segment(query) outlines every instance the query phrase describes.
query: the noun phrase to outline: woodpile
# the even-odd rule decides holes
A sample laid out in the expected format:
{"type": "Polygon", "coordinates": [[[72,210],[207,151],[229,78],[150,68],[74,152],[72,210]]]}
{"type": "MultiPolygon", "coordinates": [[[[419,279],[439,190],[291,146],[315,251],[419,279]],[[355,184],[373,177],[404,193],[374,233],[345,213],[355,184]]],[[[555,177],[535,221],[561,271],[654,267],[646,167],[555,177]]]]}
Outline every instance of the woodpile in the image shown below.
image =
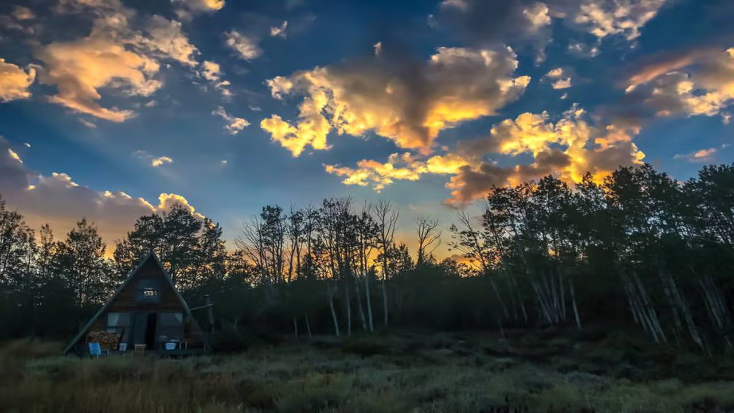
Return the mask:
{"type": "Polygon", "coordinates": [[[112,332],[100,331],[93,331],[88,333],[86,339],[86,343],[96,342],[100,343],[101,349],[117,349],[120,337],[117,333],[112,332]]]}

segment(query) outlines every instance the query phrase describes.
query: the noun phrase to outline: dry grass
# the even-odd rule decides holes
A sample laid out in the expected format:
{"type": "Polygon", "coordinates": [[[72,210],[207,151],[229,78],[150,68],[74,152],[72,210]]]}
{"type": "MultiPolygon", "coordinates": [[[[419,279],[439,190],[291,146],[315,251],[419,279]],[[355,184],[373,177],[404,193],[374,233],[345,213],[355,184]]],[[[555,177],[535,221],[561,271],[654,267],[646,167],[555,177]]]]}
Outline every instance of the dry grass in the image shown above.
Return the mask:
{"type": "Polygon", "coordinates": [[[171,360],[125,357],[81,359],[56,356],[60,348],[54,344],[26,341],[12,343],[0,348],[0,412],[271,412],[540,412],[544,413],[603,412],[734,412],[734,378],[710,371],[714,365],[728,364],[728,360],[708,360],[687,355],[678,357],[704,372],[697,379],[690,370],[678,375],[666,365],[683,362],[677,359],[656,363],[650,349],[625,343],[620,348],[611,340],[594,344],[582,340],[570,341],[562,338],[524,337],[504,342],[491,337],[442,336],[368,338],[326,345],[293,344],[255,348],[241,354],[171,360]],[[635,363],[638,358],[652,361],[652,366],[635,363]]]}

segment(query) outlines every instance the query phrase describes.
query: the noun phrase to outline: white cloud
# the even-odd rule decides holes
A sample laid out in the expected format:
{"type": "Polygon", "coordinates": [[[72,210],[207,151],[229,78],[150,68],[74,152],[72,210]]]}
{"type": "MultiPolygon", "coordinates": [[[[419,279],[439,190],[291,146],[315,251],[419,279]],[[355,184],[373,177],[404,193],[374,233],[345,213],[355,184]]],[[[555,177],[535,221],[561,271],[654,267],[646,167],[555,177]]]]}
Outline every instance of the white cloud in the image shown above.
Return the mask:
{"type": "Polygon", "coordinates": [[[225,42],[227,46],[236,51],[239,57],[248,61],[255,59],[261,55],[262,51],[257,44],[257,39],[242,34],[234,30],[225,33],[225,42]]]}
{"type": "Polygon", "coordinates": [[[169,164],[174,162],[173,161],[170,157],[164,156],[163,156],[156,158],[152,159],[151,164],[152,167],[159,167],[165,164],[169,164]]]}
{"type": "Polygon", "coordinates": [[[157,157],[148,153],[148,152],[141,150],[136,151],[132,154],[140,159],[150,163],[151,167],[157,168],[166,164],[173,163],[173,159],[167,156],[161,156],[157,157]]]}
{"type": "Polygon", "coordinates": [[[45,176],[31,170],[9,153],[10,143],[0,136],[0,192],[11,208],[18,208],[30,226],[37,228],[44,224],[49,223],[57,234],[63,234],[70,230],[78,220],[84,217],[96,223],[105,241],[109,244],[125,236],[126,232],[130,230],[138,217],[156,212],[170,209],[173,204],[179,203],[196,213],[186,199],[180,195],[163,193],[154,205],[142,198],[134,198],[123,192],[97,191],[85,186],[75,183],[69,175],[62,173],[55,173],[45,176]]]}
{"type": "Polygon", "coordinates": [[[223,107],[220,106],[212,112],[212,115],[219,116],[223,118],[227,123],[224,128],[228,133],[233,135],[237,134],[245,128],[251,124],[247,120],[233,116],[227,113],[223,107]]]}
{"type": "Polygon", "coordinates": [[[598,56],[600,52],[599,46],[593,46],[578,42],[574,42],[569,44],[568,51],[572,54],[578,57],[585,58],[592,58],[598,56]]]}
{"type": "Polygon", "coordinates": [[[374,51],[374,55],[376,56],[380,56],[382,52],[382,42],[377,42],[377,43],[373,45],[374,51]]]}
{"type": "Polygon", "coordinates": [[[18,66],[11,64],[0,58],[0,102],[5,102],[22,99],[26,99],[32,96],[28,89],[35,80],[36,72],[34,68],[29,68],[27,72],[18,66]]]}
{"type": "Polygon", "coordinates": [[[193,67],[197,65],[195,57],[199,52],[197,48],[191,44],[186,36],[182,31],[182,24],[176,21],[172,21],[157,15],[149,19],[148,23],[144,29],[147,36],[138,34],[132,41],[135,46],[147,48],[154,55],[165,58],[169,58],[189,67],[193,67]]]}
{"type": "Polygon", "coordinates": [[[78,121],[88,128],[92,129],[96,129],[97,127],[98,126],[94,123],[88,120],[81,118],[79,118],[78,121]]]}
{"type": "Polygon", "coordinates": [[[583,27],[586,31],[600,39],[614,35],[621,35],[631,41],[639,38],[641,28],[649,21],[655,17],[660,9],[666,2],[666,0],[585,0],[573,16],[573,22],[583,27]]]}
{"type": "Polygon", "coordinates": [[[288,25],[288,21],[283,21],[280,26],[274,26],[270,28],[270,35],[274,37],[279,37],[284,38],[288,37],[286,32],[288,25]]]}

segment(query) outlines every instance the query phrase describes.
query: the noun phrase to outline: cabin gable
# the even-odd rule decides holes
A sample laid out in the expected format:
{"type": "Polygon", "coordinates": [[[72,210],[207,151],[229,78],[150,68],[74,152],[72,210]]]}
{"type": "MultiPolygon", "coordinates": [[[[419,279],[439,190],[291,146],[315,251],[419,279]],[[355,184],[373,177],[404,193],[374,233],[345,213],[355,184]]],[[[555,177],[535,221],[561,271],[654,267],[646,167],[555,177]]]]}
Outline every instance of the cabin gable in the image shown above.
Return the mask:
{"type": "Polygon", "coordinates": [[[166,343],[174,342],[181,348],[180,342],[190,349],[208,349],[202,331],[193,317],[187,305],[177,290],[155,254],[149,253],[138,265],[108,301],[79,333],[64,351],[65,354],[74,349],[83,354],[87,341],[101,341],[100,337],[110,341],[102,343],[103,347],[116,349],[120,343],[125,343],[130,349],[136,344],[145,344],[148,350],[163,350],[166,343]]]}

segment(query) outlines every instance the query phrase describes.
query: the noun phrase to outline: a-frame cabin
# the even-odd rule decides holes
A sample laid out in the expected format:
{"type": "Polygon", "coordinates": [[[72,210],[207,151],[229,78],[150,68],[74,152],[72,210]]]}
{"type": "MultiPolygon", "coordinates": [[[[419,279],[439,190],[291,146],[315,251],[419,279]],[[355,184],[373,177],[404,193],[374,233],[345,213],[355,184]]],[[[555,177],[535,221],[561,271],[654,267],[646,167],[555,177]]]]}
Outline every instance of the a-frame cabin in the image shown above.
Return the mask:
{"type": "Polygon", "coordinates": [[[156,352],[179,355],[205,352],[210,349],[203,331],[193,317],[189,308],[154,252],[150,252],[139,263],[113,295],[74,338],[64,350],[64,355],[73,352],[86,355],[90,335],[100,332],[115,333],[119,343],[126,343],[128,349],[132,350],[136,344],[145,344],[147,352],[156,352]],[[166,350],[166,343],[175,344],[175,350],[166,350]]]}

